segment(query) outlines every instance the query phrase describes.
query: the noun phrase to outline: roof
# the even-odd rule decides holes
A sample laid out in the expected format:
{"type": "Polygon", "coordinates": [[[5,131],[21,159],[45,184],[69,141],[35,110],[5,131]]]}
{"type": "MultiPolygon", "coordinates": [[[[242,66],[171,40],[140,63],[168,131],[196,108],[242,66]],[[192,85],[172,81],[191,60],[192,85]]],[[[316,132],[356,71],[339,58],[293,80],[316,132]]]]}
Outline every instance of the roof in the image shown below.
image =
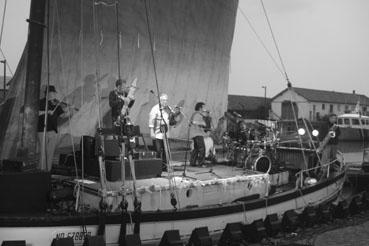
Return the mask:
{"type": "MultiPolygon", "coordinates": [[[[293,87],[292,89],[298,94],[303,97],[310,101],[315,102],[340,103],[338,104],[356,104],[359,100],[361,105],[368,105],[369,107],[369,98],[363,94],[349,93],[330,91],[312,89],[293,87]]],[[[273,100],[288,90],[288,88],[285,89],[272,98],[272,100],[273,100]]]]}
{"type": "Polygon", "coordinates": [[[356,113],[346,113],[348,114],[343,114],[338,116],[338,118],[365,118],[365,119],[369,118],[368,116],[360,115],[356,113]]]}
{"type": "MultiPolygon", "coordinates": [[[[248,111],[257,110],[260,106],[264,106],[265,102],[265,98],[263,97],[248,96],[238,95],[228,95],[228,110],[233,110],[248,111]]],[[[271,101],[271,99],[266,97],[266,101],[267,105],[270,105],[271,101]]]]}

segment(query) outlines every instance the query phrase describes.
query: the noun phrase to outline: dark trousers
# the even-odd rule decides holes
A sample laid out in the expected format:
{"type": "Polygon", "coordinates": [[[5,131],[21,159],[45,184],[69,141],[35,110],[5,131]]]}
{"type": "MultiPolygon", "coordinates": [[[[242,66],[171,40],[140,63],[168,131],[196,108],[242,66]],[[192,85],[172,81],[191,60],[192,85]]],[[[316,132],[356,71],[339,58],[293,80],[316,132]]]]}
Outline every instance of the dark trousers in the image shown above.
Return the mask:
{"type": "Polygon", "coordinates": [[[161,139],[155,139],[153,140],[153,144],[155,147],[156,153],[156,157],[162,159],[163,163],[162,165],[163,169],[166,169],[167,161],[164,146],[164,141],[161,139]]]}
{"type": "Polygon", "coordinates": [[[200,166],[204,164],[205,160],[205,146],[204,137],[202,136],[197,136],[193,138],[194,144],[194,149],[191,154],[190,163],[190,165],[194,166],[196,165],[196,161],[197,159],[200,166]]]}

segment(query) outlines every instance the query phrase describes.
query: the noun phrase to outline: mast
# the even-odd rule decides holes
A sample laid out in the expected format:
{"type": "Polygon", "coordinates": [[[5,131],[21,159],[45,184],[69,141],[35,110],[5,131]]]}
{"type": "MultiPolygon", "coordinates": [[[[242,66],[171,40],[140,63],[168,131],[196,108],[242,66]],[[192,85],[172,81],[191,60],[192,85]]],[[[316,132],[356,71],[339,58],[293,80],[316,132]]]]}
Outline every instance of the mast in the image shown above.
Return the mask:
{"type": "MultiPolygon", "coordinates": [[[[18,156],[26,160],[35,160],[36,156],[37,133],[39,105],[40,87],[42,64],[42,60],[44,32],[45,24],[44,25],[45,13],[45,5],[46,0],[31,0],[30,17],[27,21],[29,22],[27,61],[25,88],[24,111],[22,126],[22,133],[20,143],[20,148],[18,152],[18,156]]],[[[29,163],[25,164],[29,166],[29,163]]]]}

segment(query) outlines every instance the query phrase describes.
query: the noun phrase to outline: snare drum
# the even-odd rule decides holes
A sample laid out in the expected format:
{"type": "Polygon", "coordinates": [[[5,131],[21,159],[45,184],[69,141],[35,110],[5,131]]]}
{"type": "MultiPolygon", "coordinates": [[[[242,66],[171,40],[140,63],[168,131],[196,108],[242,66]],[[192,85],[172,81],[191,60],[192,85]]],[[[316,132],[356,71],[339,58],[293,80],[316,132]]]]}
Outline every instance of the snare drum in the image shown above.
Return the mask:
{"type": "Polygon", "coordinates": [[[269,173],[269,172],[271,168],[271,161],[269,157],[265,155],[249,155],[246,159],[244,163],[244,168],[247,169],[264,173],[269,173]]]}

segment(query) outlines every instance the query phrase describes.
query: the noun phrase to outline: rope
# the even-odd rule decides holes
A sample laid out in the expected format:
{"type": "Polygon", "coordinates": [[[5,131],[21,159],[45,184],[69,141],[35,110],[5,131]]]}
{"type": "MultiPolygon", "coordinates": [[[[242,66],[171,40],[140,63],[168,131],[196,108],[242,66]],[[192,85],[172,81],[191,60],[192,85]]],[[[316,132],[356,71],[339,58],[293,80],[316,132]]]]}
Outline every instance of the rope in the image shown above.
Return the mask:
{"type": "Polygon", "coordinates": [[[84,84],[83,79],[82,79],[84,75],[83,58],[84,53],[83,52],[84,48],[83,43],[83,31],[84,27],[83,18],[83,0],[80,0],[80,28],[79,39],[80,49],[80,65],[81,83],[81,108],[84,103],[84,84]]]}
{"type": "Polygon", "coordinates": [[[5,17],[7,4],[7,0],[5,0],[4,4],[4,8],[2,17],[2,21],[0,35],[0,47],[2,42],[3,30],[5,21],[5,17]]]}
{"type": "Polygon", "coordinates": [[[239,11],[240,11],[242,16],[244,17],[252,31],[255,35],[257,39],[264,49],[273,62],[277,69],[281,74],[283,76],[284,76],[284,72],[283,71],[280,67],[275,59],[263,41],[260,36],[256,31],[256,30],[252,24],[250,20],[245,13],[241,8],[242,7],[238,6],[239,11]]]}
{"type": "MultiPolygon", "coordinates": [[[[14,75],[11,68],[8,61],[7,63],[6,61],[6,65],[8,69],[8,70],[13,78],[14,75]]],[[[5,60],[8,60],[5,55],[1,47],[0,48],[0,52],[5,60]]]]}
{"type": "MultiPolygon", "coordinates": [[[[150,23],[150,19],[149,10],[147,2],[147,0],[144,0],[145,12],[147,25],[147,29],[149,38],[151,54],[154,73],[158,101],[161,117],[168,130],[169,128],[167,122],[166,123],[164,119],[163,116],[162,108],[160,100],[160,93],[158,80],[156,64],[154,52],[153,42],[150,23]]],[[[172,168],[170,164],[170,157],[168,151],[166,151],[167,161],[168,179],[171,192],[172,201],[173,201],[174,195],[174,190],[172,182],[172,178],[173,176],[172,172],[172,168]]],[[[164,131],[163,136],[164,134],[164,145],[166,145],[166,149],[168,150],[168,144],[166,132],[164,131]]],[[[178,194],[177,196],[177,201],[178,199],[178,194]]],[[[172,205],[175,207],[173,204],[172,205]]]]}
{"type": "Polygon", "coordinates": [[[119,21],[119,0],[117,0],[115,5],[116,15],[116,30],[117,48],[117,56],[118,74],[118,78],[120,81],[121,77],[120,62],[120,38],[119,21]]]}
{"type": "Polygon", "coordinates": [[[284,73],[286,79],[288,83],[290,83],[289,80],[287,73],[286,68],[283,61],[278,44],[275,37],[271,24],[271,23],[268,17],[265,6],[264,5],[263,0],[260,0],[263,10],[265,16],[268,24],[269,30],[270,30],[273,41],[278,54],[279,59],[284,73]]]}

